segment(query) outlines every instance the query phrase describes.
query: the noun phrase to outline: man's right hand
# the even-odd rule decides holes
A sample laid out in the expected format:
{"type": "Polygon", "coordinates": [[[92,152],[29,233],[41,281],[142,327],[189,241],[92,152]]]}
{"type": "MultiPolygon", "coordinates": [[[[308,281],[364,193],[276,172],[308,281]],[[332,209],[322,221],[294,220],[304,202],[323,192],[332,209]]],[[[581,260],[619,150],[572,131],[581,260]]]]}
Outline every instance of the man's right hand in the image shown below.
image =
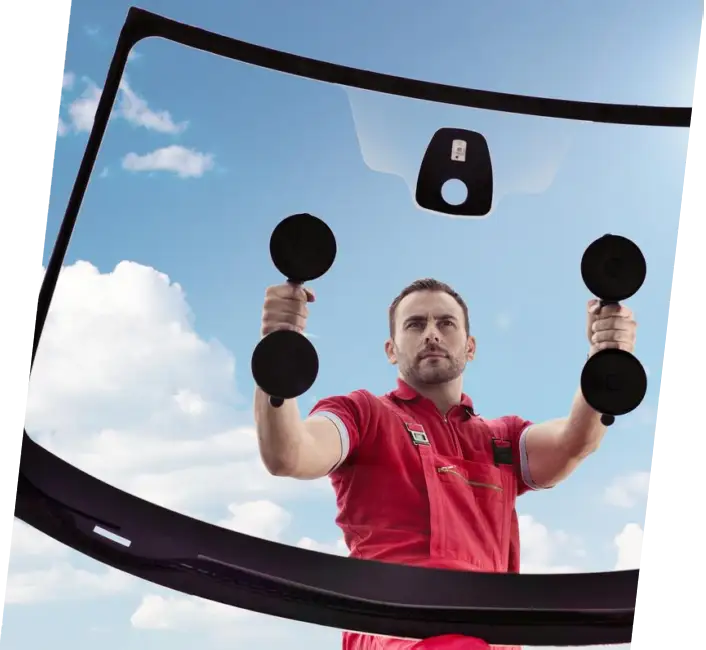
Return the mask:
{"type": "Polygon", "coordinates": [[[279,285],[268,287],[266,291],[261,324],[261,333],[263,337],[272,332],[280,330],[291,330],[303,334],[308,316],[308,303],[315,302],[315,295],[311,290],[300,285],[286,283],[279,285]]]}

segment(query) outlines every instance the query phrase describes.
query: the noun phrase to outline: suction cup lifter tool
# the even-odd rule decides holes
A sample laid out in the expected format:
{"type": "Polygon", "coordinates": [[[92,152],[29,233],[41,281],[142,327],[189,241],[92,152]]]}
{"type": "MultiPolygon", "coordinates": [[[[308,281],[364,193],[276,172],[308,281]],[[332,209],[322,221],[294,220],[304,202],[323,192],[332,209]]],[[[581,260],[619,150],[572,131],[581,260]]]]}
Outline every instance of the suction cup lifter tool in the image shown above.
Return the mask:
{"type": "MultiPolygon", "coordinates": [[[[616,416],[627,414],[637,408],[645,397],[647,386],[646,372],[639,360],[629,352],[617,349],[605,349],[596,353],[587,360],[581,375],[581,389],[586,402],[602,415],[601,422],[606,426],[613,425],[616,416]]],[[[633,296],[641,288],[646,276],[646,261],[640,249],[630,240],[620,236],[607,234],[593,242],[586,250],[581,261],[581,273],[585,285],[600,301],[600,307],[617,304],[633,296]]]]}
{"type": "MultiPolygon", "coordinates": [[[[312,343],[301,333],[289,330],[279,330],[267,334],[258,344],[253,352],[251,367],[255,382],[270,398],[270,404],[274,407],[280,407],[286,399],[295,399],[310,389],[318,376],[319,362],[317,353],[312,343]]],[[[309,214],[296,214],[286,218],[274,229],[270,241],[270,254],[275,267],[287,278],[289,283],[298,286],[323,276],[332,266],[336,256],[337,248],[335,237],[330,228],[321,220],[309,214]]]]}

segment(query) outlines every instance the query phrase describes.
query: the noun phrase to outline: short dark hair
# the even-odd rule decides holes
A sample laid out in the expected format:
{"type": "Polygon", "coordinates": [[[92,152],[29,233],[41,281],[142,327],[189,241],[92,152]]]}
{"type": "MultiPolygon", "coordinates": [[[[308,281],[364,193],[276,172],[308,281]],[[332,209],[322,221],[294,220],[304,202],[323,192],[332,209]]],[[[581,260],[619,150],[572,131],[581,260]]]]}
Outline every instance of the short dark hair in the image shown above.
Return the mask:
{"type": "Polygon", "coordinates": [[[445,283],[432,278],[418,279],[403,289],[399,295],[394,299],[389,309],[389,317],[390,337],[394,338],[396,310],[402,300],[407,296],[413,293],[421,291],[433,291],[444,292],[453,297],[463,310],[466,332],[470,334],[470,321],[468,307],[463,299],[452,287],[445,283]]]}

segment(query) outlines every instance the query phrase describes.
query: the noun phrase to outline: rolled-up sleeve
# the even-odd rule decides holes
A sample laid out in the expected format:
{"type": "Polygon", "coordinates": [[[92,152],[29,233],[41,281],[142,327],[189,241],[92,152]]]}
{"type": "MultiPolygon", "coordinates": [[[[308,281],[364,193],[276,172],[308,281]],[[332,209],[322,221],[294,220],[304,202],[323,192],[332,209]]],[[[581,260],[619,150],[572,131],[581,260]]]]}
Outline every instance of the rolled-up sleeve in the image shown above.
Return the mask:
{"type": "Polygon", "coordinates": [[[353,392],[347,395],[331,397],[320,400],[310,412],[309,417],[322,417],[327,419],[335,425],[341,440],[341,456],[337,464],[330,471],[335,471],[353,455],[368,427],[371,415],[371,406],[369,398],[363,390],[353,392]]]}
{"type": "Polygon", "coordinates": [[[517,479],[517,494],[518,496],[530,490],[538,490],[542,488],[535,483],[532,478],[529,467],[526,443],[526,435],[534,423],[517,416],[506,416],[500,419],[504,422],[506,439],[510,441],[513,451],[513,463],[517,479]]]}

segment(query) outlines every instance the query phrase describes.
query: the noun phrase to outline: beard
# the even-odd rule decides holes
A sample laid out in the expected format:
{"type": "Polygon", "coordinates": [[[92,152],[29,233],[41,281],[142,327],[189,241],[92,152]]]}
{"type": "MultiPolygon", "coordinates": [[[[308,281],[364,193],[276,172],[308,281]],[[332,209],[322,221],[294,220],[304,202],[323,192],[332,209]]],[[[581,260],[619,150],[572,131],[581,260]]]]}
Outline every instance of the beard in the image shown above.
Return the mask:
{"type": "Polygon", "coordinates": [[[467,360],[464,352],[457,355],[446,353],[446,356],[438,358],[421,358],[417,356],[411,358],[407,357],[397,358],[401,377],[411,385],[424,386],[433,386],[447,383],[456,379],[464,372],[467,360]]]}

